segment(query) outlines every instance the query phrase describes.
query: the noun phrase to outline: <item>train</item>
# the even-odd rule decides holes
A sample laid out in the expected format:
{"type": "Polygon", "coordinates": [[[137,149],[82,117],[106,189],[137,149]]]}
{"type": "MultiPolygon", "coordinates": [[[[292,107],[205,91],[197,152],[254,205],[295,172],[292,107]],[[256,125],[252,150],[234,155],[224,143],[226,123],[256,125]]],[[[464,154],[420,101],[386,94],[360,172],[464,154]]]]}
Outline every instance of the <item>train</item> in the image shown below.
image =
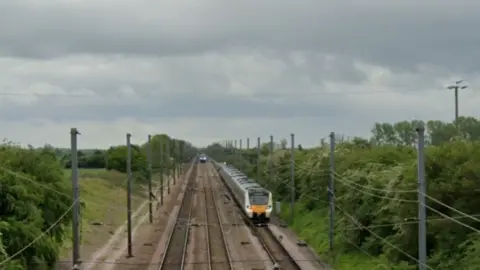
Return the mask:
{"type": "Polygon", "coordinates": [[[200,163],[206,163],[207,161],[207,157],[204,155],[200,155],[199,159],[200,163]]]}
{"type": "Polygon", "coordinates": [[[228,187],[232,192],[235,198],[242,208],[242,210],[246,215],[255,225],[260,226],[268,224],[270,221],[273,205],[272,193],[268,190],[262,187],[252,179],[248,178],[246,175],[235,168],[225,163],[220,163],[214,162],[216,168],[228,187]]]}

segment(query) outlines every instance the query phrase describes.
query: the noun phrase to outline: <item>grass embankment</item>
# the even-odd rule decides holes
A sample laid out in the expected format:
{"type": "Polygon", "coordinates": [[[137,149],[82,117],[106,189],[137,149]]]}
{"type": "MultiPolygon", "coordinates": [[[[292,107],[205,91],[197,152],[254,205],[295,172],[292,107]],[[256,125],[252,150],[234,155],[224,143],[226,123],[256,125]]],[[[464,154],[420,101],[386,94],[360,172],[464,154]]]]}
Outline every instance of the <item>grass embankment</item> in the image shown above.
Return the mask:
{"type": "MultiPolygon", "coordinates": [[[[127,217],[127,195],[126,174],[115,171],[109,171],[102,169],[80,169],[79,172],[80,197],[82,206],[81,211],[81,227],[82,257],[93,251],[92,249],[100,248],[109,238],[114,233],[116,229],[124,223],[127,217]]],[[[134,212],[147,198],[148,200],[146,185],[134,184],[132,190],[132,208],[134,212]]],[[[61,255],[68,258],[72,244],[70,238],[67,237],[61,255]]],[[[71,177],[71,171],[66,169],[65,173],[67,177],[71,177]]],[[[148,207],[143,207],[142,214],[148,211],[148,207]]]]}
{"type": "MultiPolygon", "coordinates": [[[[342,270],[352,269],[359,270],[375,270],[388,269],[386,261],[381,258],[373,258],[356,250],[348,250],[348,254],[344,251],[349,248],[342,244],[339,247],[338,243],[344,243],[345,239],[340,233],[336,233],[334,240],[334,249],[340,250],[337,255],[335,252],[329,252],[329,212],[327,208],[308,212],[300,210],[304,207],[295,207],[295,220],[289,227],[297,234],[298,238],[307,242],[317,253],[324,260],[335,269],[342,270]]],[[[282,212],[280,216],[286,220],[290,215],[290,204],[282,204],[282,212]]]]}

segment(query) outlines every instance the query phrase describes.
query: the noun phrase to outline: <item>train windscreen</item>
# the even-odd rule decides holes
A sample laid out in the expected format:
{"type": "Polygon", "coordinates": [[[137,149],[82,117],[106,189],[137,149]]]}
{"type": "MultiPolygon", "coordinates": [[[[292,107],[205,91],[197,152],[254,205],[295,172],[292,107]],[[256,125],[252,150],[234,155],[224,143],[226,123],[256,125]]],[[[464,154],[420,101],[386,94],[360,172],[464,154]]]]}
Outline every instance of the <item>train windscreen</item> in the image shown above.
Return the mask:
{"type": "Polygon", "coordinates": [[[270,193],[262,191],[264,192],[249,192],[250,203],[253,205],[267,205],[268,203],[269,198],[269,194],[270,193]]]}

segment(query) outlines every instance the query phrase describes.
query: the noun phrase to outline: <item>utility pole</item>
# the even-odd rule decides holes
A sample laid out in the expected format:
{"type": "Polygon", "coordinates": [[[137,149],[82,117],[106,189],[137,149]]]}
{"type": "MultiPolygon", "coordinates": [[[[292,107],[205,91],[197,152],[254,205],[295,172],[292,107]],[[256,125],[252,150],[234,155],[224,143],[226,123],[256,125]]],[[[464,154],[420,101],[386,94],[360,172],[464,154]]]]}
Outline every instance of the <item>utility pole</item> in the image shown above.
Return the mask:
{"type": "Polygon", "coordinates": [[[454,85],[451,85],[447,87],[447,89],[452,90],[454,90],[455,100],[455,122],[458,120],[459,114],[458,90],[461,89],[465,89],[469,86],[462,84],[463,80],[458,80],[460,81],[456,81],[454,85]]]}
{"type": "Polygon", "coordinates": [[[164,148],[165,148],[163,140],[160,137],[160,205],[163,206],[164,202],[163,195],[164,197],[164,178],[165,170],[164,165],[165,167],[164,161],[165,163],[164,152],[164,148]]]}
{"type": "Polygon", "coordinates": [[[239,142],[239,150],[242,150],[242,139],[240,139],[239,142]]]}
{"type": "Polygon", "coordinates": [[[132,186],[132,178],[131,165],[132,161],[131,140],[131,134],[127,133],[126,137],[127,141],[127,205],[128,239],[128,257],[132,257],[132,216],[131,218],[132,212],[131,206],[132,186]]]}
{"type": "Polygon", "coordinates": [[[270,149],[269,162],[269,174],[271,182],[272,183],[274,182],[273,167],[273,135],[270,135],[270,144],[269,151],[270,149]]]}
{"type": "Polygon", "coordinates": [[[172,142],[172,146],[173,150],[172,156],[173,160],[172,159],[173,165],[173,183],[174,187],[176,185],[177,167],[178,166],[177,163],[178,163],[177,160],[176,142],[173,138],[172,142]]]}
{"type": "Polygon", "coordinates": [[[149,201],[149,219],[150,223],[153,223],[153,217],[152,198],[152,150],[151,139],[151,135],[148,135],[147,151],[148,169],[148,181],[149,201]]]}
{"type": "Polygon", "coordinates": [[[260,150],[261,140],[259,136],[257,139],[257,177],[256,181],[258,182],[260,178],[260,160],[261,152],[260,150]]]}
{"type": "Polygon", "coordinates": [[[73,201],[73,205],[72,212],[73,210],[72,229],[72,240],[73,248],[72,255],[73,269],[76,269],[76,267],[79,267],[80,261],[80,245],[79,216],[80,207],[79,196],[78,168],[78,157],[77,140],[77,136],[79,133],[76,128],[71,128],[70,135],[71,133],[71,159],[72,181],[73,201]]]}
{"type": "Polygon", "coordinates": [[[294,173],[295,167],[294,152],[295,148],[294,139],[294,135],[292,132],[291,137],[291,166],[290,170],[291,176],[291,210],[290,221],[292,225],[294,221],[294,216],[295,198],[296,194],[295,193],[295,171],[294,173]]]}
{"type": "Polygon", "coordinates": [[[250,140],[248,137],[246,140],[247,145],[246,146],[248,151],[250,148],[250,140]]]}
{"type": "Polygon", "coordinates": [[[181,142],[179,141],[177,141],[176,145],[176,149],[177,163],[176,161],[177,167],[177,180],[181,179],[180,178],[180,176],[181,164],[182,164],[180,148],[181,142]]]}
{"type": "Polygon", "coordinates": [[[426,270],[427,263],[426,230],[426,217],[425,194],[426,190],[425,179],[425,171],[424,148],[424,142],[425,138],[424,135],[425,129],[423,123],[420,123],[416,130],[418,137],[418,198],[419,202],[418,206],[419,232],[419,239],[418,243],[419,247],[419,270],[426,270]]]}
{"type": "MultiPolygon", "coordinates": [[[[182,171],[182,176],[184,175],[185,172],[184,171],[185,166],[184,165],[184,143],[183,141],[180,145],[180,156],[182,171]]],[[[183,178],[185,177],[183,177],[181,177],[183,178]]]]}
{"type": "Polygon", "coordinates": [[[167,194],[170,194],[170,169],[171,164],[170,151],[170,145],[169,138],[167,138],[166,145],[166,155],[165,155],[167,160],[166,165],[167,165],[166,169],[167,179],[167,194]]]}
{"type": "Polygon", "coordinates": [[[335,133],[331,132],[329,138],[330,136],[330,179],[328,187],[328,196],[330,205],[330,209],[329,213],[330,217],[329,232],[329,247],[330,251],[333,251],[334,243],[334,225],[335,203],[335,194],[334,190],[335,172],[335,161],[334,157],[335,145],[335,133]]]}

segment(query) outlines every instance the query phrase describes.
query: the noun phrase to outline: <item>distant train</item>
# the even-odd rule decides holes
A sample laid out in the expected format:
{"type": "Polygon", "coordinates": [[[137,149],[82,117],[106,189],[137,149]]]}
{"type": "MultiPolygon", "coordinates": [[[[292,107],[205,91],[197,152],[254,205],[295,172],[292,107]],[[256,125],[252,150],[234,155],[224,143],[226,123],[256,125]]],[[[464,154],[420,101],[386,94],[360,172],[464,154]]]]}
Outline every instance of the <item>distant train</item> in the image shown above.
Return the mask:
{"type": "Polygon", "coordinates": [[[250,179],[244,174],[235,168],[224,163],[215,163],[216,167],[235,197],[235,199],[242,205],[242,210],[252,221],[254,223],[258,225],[267,224],[270,220],[273,204],[272,193],[266,189],[262,187],[252,179],[250,179]]]}
{"type": "Polygon", "coordinates": [[[199,159],[200,163],[206,163],[207,159],[208,158],[204,155],[200,155],[199,159]]]}

